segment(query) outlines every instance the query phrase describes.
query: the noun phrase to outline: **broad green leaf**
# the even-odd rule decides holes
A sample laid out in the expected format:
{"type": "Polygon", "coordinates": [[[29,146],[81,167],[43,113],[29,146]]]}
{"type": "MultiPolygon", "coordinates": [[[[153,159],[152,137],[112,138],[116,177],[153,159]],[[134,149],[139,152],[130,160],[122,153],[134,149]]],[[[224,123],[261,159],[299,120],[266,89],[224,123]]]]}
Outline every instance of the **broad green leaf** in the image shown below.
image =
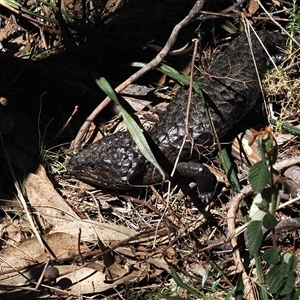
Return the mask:
{"type": "Polygon", "coordinates": [[[285,279],[289,271],[288,270],[288,265],[286,262],[282,261],[278,263],[271,268],[267,275],[267,282],[270,292],[273,294],[277,293],[280,289],[282,289],[285,279]]]}
{"type": "Polygon", "coordinates": [[[287,252],[283,254],[283,260],[288,264],[289,268],[289,270],[294,271],[295,271],[296,267],[297,267],[298,261],[297,257],[294,254],[287,252]]]}
{"type": "Polygon", "coordinates": [[[263,227],[267,229],[271,229],[275,228],[275,227],[277,224],[278,223],[276,219],[272,214],[268,213],[263,217],[262,223],[263,227]]]}
{"type": "Polygon", "coordinates": [[[254,220],[262,220],[266,213],[262,207],[264,207],[268,209],[268,204],[267,202],[263,200],[261,195],[260,193],[255,196],[255,197],[250,208],[249,214],[251,219],[254,220]]]}
{"type": "Polygon", "coordinates": [[[253,190],[259,193],[264,189],[269,182],[270,180],[270,172],[267,165],[265,161],[261,160],[263,161],[259,161],[250,167],[249,172],[248,178],[250,183],[253,190]]]}
{"type": "Polygon", "coordinates": [[[252,256],[256,253],[257,253],[261,245],[263,237],[262,228],[262,222],[257,220],[253,220],[248,224],[246,234],[247,232],[249,251],[251,256],[252,256]]]}
{"type": "Polygon", "coordinates": [[[269,211],[271,214],[275,214],[276,211],[280,202],[280,198],[279,191],[277,186],[272,186],[274,187],[268,187],[264,189],[261,193],[264,202],[270,203],[268,212],[269,211]]]}
{"type": "Polygon", "coordinates": [[[285,280],[284,281],[283,288],[279,291],[279,295],[281,296],[288,295],[292,292],[295,286],[296,277],[294,273],[295,272],[290,272],[287,276],[285,280]]]}
{"type": "Polygon", "coordinates": [[[298,289],[292,293],[291,296],[291,300],[299,300],[300,298],[300,289],[298,289]]]}
{"type": "Polygon", "coordinates": [[[94,76],[97,84],[103,92],[111,98],[115,102],[120,106],[121,112],[124,120],[133,139],[138,146],[140,150],[147,160],[153,164],[158,170],[162,176],[164,182],[165,178],[165,174],[164,172],[158,163],[149,146],[143,134],[141,129],[135,121],[131,116],[124,108],[120,103],[115,93],[115,92],[104,77],[98,78],[95,74],[94,76]]]}
{"type": "Polygon", "coordinates": [[[266,189],[265,187],[261,193],[261,196],[263,200],[264,203],[270,203],[272,202],[272,198],[274,191],[274,189],[270,187],[266,187],[266,189]]]}
{"type": "Polygon", "coordinates": [[[270,264],[274,265],[278,263],[279,261],[279,253],[277,249],[269,248],[271,249],[267,249],[263,254],[263,259],[269,263],[270,264]]]}

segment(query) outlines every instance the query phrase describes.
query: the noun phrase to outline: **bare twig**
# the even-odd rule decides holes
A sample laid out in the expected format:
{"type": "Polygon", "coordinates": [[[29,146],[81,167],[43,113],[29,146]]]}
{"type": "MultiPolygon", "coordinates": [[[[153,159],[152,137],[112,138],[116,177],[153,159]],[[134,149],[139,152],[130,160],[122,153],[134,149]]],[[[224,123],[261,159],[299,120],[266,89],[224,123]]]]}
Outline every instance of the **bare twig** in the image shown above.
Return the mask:
{"type": "Polygon", "coordinates": [[[250,186],[245,187],[237,196],[230,200],[229,204],[229,208],[227,216],[228,232],[228,236],[231,237],[231,244],[233,248],[233,257],[237,269],[236,271],[242,274],[242,278],[244,285],[244,295],[250,300],[256,300],[253,290],[250,277],[248,275],[243,264],[238,247],[237,237],[235,233],[235,223],[236,213],[238,210],[240,201],[248,194],[251,193],[252,189],[250,186]]]}
{"type": "Polygon", "coordinates": [[[186,134],[188,139],[190,140],[191,144],[193,144],[193,139],[191,135],[190,134],[190,129],[189,131],[190,125],[189,127],[190,115],[190,110],[192,99],[193,86],[194,76],[194,67],[196,56],[198,49],[198,47],[199,41],[195,39],[194,42],[194,48],[192,60],[191,65],[191,72],[190,77],[189,92],[188,101],[187,105],[185,123],[185,134],[186,134]]]}
{"type": "Polygon", "coordinates": [[[61,136],[67,127],[68,127],[71,120],[75,115],[78,111],[79,106],[75,106],[73,111],[71,115],[63,126],[55,136],[55,139],[61,136]]]}

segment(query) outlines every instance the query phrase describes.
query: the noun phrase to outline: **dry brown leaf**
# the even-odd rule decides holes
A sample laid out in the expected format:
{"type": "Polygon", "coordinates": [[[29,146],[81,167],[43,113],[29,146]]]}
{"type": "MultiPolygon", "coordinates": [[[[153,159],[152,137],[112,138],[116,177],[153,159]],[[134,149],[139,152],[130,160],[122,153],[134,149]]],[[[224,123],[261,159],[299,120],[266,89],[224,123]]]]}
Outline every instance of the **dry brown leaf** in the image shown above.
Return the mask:
{"type": "MultiPolygon", "coordinates": [[[[56,292],[59,294],[65,294],[64,290],[79,296],[83,294],[102,292],[109,289],[114,288],[121,284],[126,284],[130,282],[137,282],[142,280],[147,274],[147,269],[136,269],[131,272],[126,274],[117,280],[111,281],[107,280],[107,275],[92,268],[67,265],[55,266],[59,270],[59,274],[63,274],[62,276],[58,277],[55,285],[57,289],[62,288],[56,292]]],[[[13,272],[10,274],[0,275],[0,284],[6,288],[0,289],[0,294],[7,294],[8,291],[11,291],[15,297],[19,296],[19,297],[23,296],[28,287],[33,288],[41,275],[43,270],[43,265],[38,265],[31,268],[27,268],[27,270],[21,272],[23,273],[13,272]],[[20,289],[16,289],[18,285],[20,289]]]]}
{"type": "Polygon", "coordinates": [[[0,30],[0,42],[1,42],[6,39],[10,36],[14,34],[16,31],[16,25],[12,22],[7,22],[6,26],[2,27],[0,30]]]}
{"type": "MultiPolygon", "coordinates": [[[[133,271],[128,272],[117,280],[108,280],[106,275],[102,272],[94,269],[96,268],[81,267],[70,265],[55,266],[59,269],[59,274],[64,274],[57,278],[55,286],[61,288],[61,293],[58,291],[56,292],[60,294],[64,294],[64,290],[79,296],[83,294],[96,293],[102,292],[109,289],[114,288],[122,284],[126,284],[130,282],[138,282],[145,278],[148,269],[145,263],[142,268],[144,269],[132,267],[133,271]]],[[[43,270],[43,266],[39,265],[22,273],[22,275],[16,272],[10,274],[10,276],[6,275],[0,275],[0,285],[6,285],[6,289],[0,290],[0,294],[6,293],[9,290],[17,290],[16,285],[23,285],[24,289],[23,294],[27,287],[33,287],[35,282],[37,282],[43,270]],[[28,279],[32,279],[30,283],[28,279]]],[[[101,268],[101,262],[97,268],[97,269],[101,268]]],[[[18,294],[22,295],[22,290],[20,290],[18,294]]]]}
{"type": "Polygon", "coordinates": [[[248,10],[250,14],[254,14],[259,8],[259,3],[255,0],[251,0],[249,1],[248,10]]]}
{"type": "Polygon", "coordinates": [[[37,282],[41,275],[44,268],[43,264],[38,264],[34,266],[28,266],[23,270],[18,272],[11,268],[11,272],[0,273],[0,294],[5,294],[8,299],[20,299],[24,297],[24,291],[21,289],[18,290],[18,287],[24,287],[29,284],[30,280],[37,282]],[[12,294],[16,297],[8,297],[8,295],[12,296],[12,294]]]}
{"type": "Polygon", "coordinates": [[[70,222],[64,227],[56,230],[59,232],[63,232],[68,233],[72,235],[78,235],[79,227],[81,230],[81,239],[84,241],[96,241],[100,240],[104,243],[117,243],[121,241],[130,238],[138,233],[134,230],[121,225],[112,224],[95,222],[90,220],[76,220],[78,221],[70,222]]]}
{"type": "Polygon", "coordinates": [[[121,284],[127,284],[130,282],[138,282],[147,276],[147,272],[143,269],[134,270],[126,275],[115,281],[109,282],[105,274],[96,271],[91,269],[86,268],[82,268],[73,272],[68,275],[68,279],[70,279],[73,285],[69,287],[70,292],[78,294],[97,293],[102,292],[109,289],[114,288],[121,284]]]}
{"type": "MultiPolygon", "coordinates": [[[[25,267],[29,265],[33,265],[38,263],[42,263],[46,261],[47,257],[45,253],[38,242],[37,238],[33,237],[22,242],[17,247],[13,246],[9,246],[2,251],[0,264],[2,272],[5,271],[11,270],[11,266],[15,268],[25,267]]],[[[51,251],[57,258],[62,259],[72,258],[74,255],[78,254],[78,242],[75,236],[63,233],[55,233],[43,236],[43,239],[51,250],[51,251]]],[[[80,249],[82,253],[90,251],[88,247],[82,244],[80,249]]]]}
{"type": "Polygon", "coordinates": [[[52,231],[56,231],[61,228],[70,223],[70,216],[77,219],[77,216],[74,211],[70,208],[62,197],[58,193],[54,188],[45,171],[43,167],[40,164],[35,173],[30,173],[24,183],[26,190],[29,202],[43,217],[52,227],[52,231]]]}

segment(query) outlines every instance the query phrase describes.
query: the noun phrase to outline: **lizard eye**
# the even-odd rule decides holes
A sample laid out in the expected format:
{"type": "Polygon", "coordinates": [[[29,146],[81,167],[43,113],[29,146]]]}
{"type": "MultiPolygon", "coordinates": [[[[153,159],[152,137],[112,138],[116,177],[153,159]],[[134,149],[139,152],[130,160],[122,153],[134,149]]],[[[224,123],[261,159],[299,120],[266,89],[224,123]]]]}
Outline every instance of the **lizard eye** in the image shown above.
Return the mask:
{"type": "Polygon", "coordinates": [[[89,164],[88,167],[89,169],[94,170],[96,169],[96,165],[94,164],[89,164]]]}

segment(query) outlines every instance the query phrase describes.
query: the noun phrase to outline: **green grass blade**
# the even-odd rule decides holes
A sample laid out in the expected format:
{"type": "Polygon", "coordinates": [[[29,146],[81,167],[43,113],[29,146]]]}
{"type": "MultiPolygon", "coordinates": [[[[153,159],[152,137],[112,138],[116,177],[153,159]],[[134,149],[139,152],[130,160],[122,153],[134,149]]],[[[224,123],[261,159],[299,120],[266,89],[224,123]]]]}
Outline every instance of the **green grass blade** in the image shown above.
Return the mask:
{"type": "Polygon", "coordinates": [[[218,156],[222,164],[224,170],[227,175],[229,181],[233,189],[235,195],[239,193],[240,191],[240,187],[238,178],[234,169],[232,165],[231,161],[229,157],[226,149],[222,149],[222,150],[218,152],[218,156]]]}
{"type": "Polygon", "coordinates": [[[186,290],[192,294],[196,295],[200,299],[209,300],[209,298],[202,292],[196,289],[191,287],[185,283],[183,281],[179,275],[177,273],[174,267],[170,266],[170,269],[172,277],[177,285],[182,288],[186,290]]]}
{"type": "MultiPolygon", "coordinates": [[[[175,80],[183,85],[189,85],[190,79],[190,77],[186,75],[182,74],[175,69],[167,65],[162,63],[162,64],[155,69],[175,80]]],[[[133,67],[137,67],[141,68],[145,66],[147,64],[140,62],[134,62],[130,64],[133,67]]]]}
{"type": "Polygon", "coordinates": [[[294,126],[290,125],[286,123],[281,122],[277,120],[270,118],[269,120],[272,125],[277,126],[275,127],[281,129],[281,128],[293,134],[300,135],[300,129],[294,126]]]}

